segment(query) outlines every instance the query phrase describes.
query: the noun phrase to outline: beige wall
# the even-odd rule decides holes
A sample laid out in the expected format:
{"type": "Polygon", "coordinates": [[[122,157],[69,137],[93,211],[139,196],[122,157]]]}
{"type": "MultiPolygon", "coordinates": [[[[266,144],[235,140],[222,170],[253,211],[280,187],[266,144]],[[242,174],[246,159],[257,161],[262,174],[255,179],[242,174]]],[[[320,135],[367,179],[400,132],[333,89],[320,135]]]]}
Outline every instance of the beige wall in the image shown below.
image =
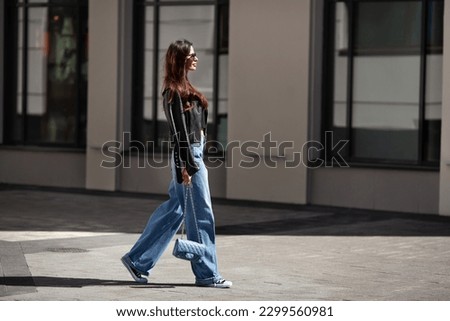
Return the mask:
{"type": "Polygon", "coordinates": [[[117,94],[118,86],[118,37],[119,27],[118,20],[119,0],[98,0],[89,2],[89,65],[88,73],[89,77],[88,88],[87,140],[86,161],[86,189],[116,190],[118,182],[118,169],[101,169],[100,164],[103,158],[102,147],[106,141],[118,140],[117,126],[118,120],[118,98],[117,94]]]}
{"type": "Polygon", "coordinates": [[[433,214],[438,214],[439,176],[439,172],[375,169],[350,168],[319,168],[311,171],[311,204],[321,205],[378,210],[433,214]]]}
{"type": "MultiPolygon", "coordinates": [[[[131,39],[132,5],[131,1],[119,0],[97,0],[89,2],[89,66],[88,111],[86,173],[86,188],[90,189],[111,190],[119,190],[120,182],[120,168],[106,169],[99,165],[105,158],[102,152],[102,145],[109,141],[121,141],[123,131],[130,131],[131,93],[131,39]]],[[[121,150],[128,147],[121,144],[121,150]]]]}
{"type": "Polygon", "coordinates": [[[85,155],[83,152],[69,151],[65,152],[52,149],[39,148],[35,150],[31,148],[22,149],[6,148],[0,149],[0,183],[20,184],[72,188],[85,188],[85,155]]]}
{"type": "MultiPolygon", "coordinates": [[[[307,139],[308,99],[308,87],[310,11],[310,2],[306,0],[230,0],[229,90],[228,141],[238,141],[243,142],[251,140],[261,142],[266,133],[271,132],[273,141],[292,141],[295,145],[295,150],[300,151],[303,144],[307,139]]],[[[227,168],[227,197],[233,199],[244,199],[277,202],[306,203],[306,168],[302,166],[291,169],[285,169],[282,158],[278,163],[278,168],[272,169],[263,165],[253,169],[244,169],[239,167],[239,161],[244,157],[238,152],[233,153],[232,168],[227,168]]]]}

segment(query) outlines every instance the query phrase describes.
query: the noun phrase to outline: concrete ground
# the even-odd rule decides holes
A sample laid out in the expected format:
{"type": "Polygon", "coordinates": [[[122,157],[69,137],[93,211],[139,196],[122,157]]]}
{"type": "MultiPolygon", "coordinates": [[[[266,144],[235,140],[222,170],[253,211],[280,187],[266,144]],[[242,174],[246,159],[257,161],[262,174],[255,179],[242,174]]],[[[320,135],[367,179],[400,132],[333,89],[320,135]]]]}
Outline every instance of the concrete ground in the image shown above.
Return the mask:
{"type": "Polygon", "coordinates": [[[164,196],[117,193],[87,193],[65,190],[34,188],[0,185],[0,300],[178,300],[294,300],[450,300],[450,218],[431,215],[405,214],[317,207],[294,206],[214,200],[217,229],[217,249],[221,274],[235,283],[231,290],[193,287],[194,278],[188,262],[174,258],[171,254],[172,244],[158,263],[147,285],[139,285],[133,282],[119,259],[134,243],[152,211],[164,200],[164,196]]]}

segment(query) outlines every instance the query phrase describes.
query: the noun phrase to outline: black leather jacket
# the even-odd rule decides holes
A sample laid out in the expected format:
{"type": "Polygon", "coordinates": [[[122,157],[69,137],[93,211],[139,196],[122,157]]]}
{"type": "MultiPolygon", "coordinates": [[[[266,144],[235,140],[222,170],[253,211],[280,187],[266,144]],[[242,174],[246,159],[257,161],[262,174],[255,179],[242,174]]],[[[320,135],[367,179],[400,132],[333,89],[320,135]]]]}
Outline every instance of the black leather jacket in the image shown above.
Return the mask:
{"type": "Polygon", "coordinates": [[[206,136],[207,118],[207,109],[201,107],[198,101],[194,100],[190,102],[193,107],[187,110],[184,110],[180,94],[176,91],[171,102],[170,99],[171,93],[168,89],[163,92],[163,107],[169,126],[174,146],[173,152],[178,183],[182,183],[182,169],[186,168],[187,172],[190,176],[194,175],[199,169],[199,165],[195,161],[192,153],[191,144],[197,143],[201,143],[201,130],[206,136]]]}

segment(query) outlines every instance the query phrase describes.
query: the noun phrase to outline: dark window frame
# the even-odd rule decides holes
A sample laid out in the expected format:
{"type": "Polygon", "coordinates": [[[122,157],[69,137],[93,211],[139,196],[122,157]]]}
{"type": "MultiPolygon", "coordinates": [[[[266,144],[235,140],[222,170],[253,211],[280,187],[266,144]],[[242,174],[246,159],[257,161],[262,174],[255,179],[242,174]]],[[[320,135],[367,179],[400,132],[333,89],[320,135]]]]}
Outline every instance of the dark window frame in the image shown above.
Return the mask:
{"type": "Polygon", "coordinates": [[[162,49],[167,49],[159,47],[160,24],[160,11],[161,7],[175,6],[214,6],[214,18],[215,24],[214,28],[213,69],[213,91],[212,104],[215,106],[213,122],[208,124],[208,140],[217,142],[219,121],[228,116],[219,115],[219,56],[228,54],[228,22],[224,22],[229,17],[229,0],[211,0],[167,1],[156,0],[152,1],[139,0],[135,0],[133,8],[133,34],[132,93],[132,109],[131,146],[142,151],[143,146],[147,147],[147,142],[142,139],[143,125],[144,97],[144,79],[145,71],[142,67],[145,63],[145,7],[153,7],[153,50],[155,53],[152,60],[153,67],[152,96],[152,112],[154,116],[151,121],[151,142],[155,144],[153,149],[146,152],[165,152],[164,146],[160,146],[158,141],[161,137],[157,114],[158,110],[158,99],[156,99],[160,94],[158,71],[162,66],[157,53],[162,49]]]}
{"type": "Polygon", "coordinates": [[[8,80],[4,85],[4,104],[5,108],[4,127],[4,139],[2,145],[13,146],[30,146],[64,148],[77,149],[86,147],[86,129],[87,95],[84,104],[80,99],[82,91],[81,58],[83,55],[83,50],[87,49],[84,44],[81,19],[83,15],[88,19],[88,2],[81,0],[75,0],[71,3],[62,4],[57,1],[53,2],[33,2],[31,3],[27,0],[5,0],[5,35],[4,46],[9,49],[5,51],[4,59],[5,73],[8,80]],[[30,8],[63,8],[71,7],[76,8],[77,26],[77,45],[76,54],[78,58],[76,64],[76,109],[75,142],[62,143],[60,142],[37,142],[28,138],[28,106],[27,102],[28,82],[28,52],[25,45],[22,52],[22,68],[21,72],[22,82],[21,87],[22,96],[21,100],[22,108],[20,135],[20,139],[14,139],[14,131],[15,131],[13,118],[17,107],[17,98],[19,61],[18,56],[19,51],[18,47],[19,31],[19,10],[23,10],[22,33],[23,44],[28,44],[28,12],[30,8]]]}
{"type": "MultiPolygon", "coordinates": [[[[348,48],[338,53],[347,57],[347,72],[346,79],[347,83],[346,96],[346,115],[345,138],[349,141],[343,150],[345,163],[338,162],[340,158],[332,154],[332,146],[325,146],[328,150],[324,151],[326,158],[324,163],[328,166],[340,166],[349,165],[353,167],[384,168],[402,169],[425,170],[438,171],[440,166],[440,161],[428,161],[424,159],[424,128],[425,123],[427,55],[431,53],[443,53],[443,47],[428,46],[429,36],[429,31],[427,27],[430,17],[429,5],[434,2],[444,3],[444,0],[396,0],[396,2],[420,2],[422,6],[420,45],[420,86],[419,109],[418,148],[418,158],[414,161],[406,161],[386,159],[372,159],[360,158],[352,156],[352,144],[353,80],[354,60],[355,52],[354,48],[355,34],[355,4],[366,2],[391,2],[391,0],[325,0],[324,13],[324,31],[323,36],[324,40],[323,53],[323,75],[322,90],[323,94],[321,127],[323,128],[321,140],[325,143],[327,132],[334,131],[333,121],[334,77],[334,46],[335,36],[334,31],[336,3],[346,3],[349,11],[348,18],[348,48]]],[[[358,55],[393,55],[398,54],[407,55],[407,52],[398,53],[391,51],[379,52],[370,51],[366,52],[359,52],[358,55]]]]}

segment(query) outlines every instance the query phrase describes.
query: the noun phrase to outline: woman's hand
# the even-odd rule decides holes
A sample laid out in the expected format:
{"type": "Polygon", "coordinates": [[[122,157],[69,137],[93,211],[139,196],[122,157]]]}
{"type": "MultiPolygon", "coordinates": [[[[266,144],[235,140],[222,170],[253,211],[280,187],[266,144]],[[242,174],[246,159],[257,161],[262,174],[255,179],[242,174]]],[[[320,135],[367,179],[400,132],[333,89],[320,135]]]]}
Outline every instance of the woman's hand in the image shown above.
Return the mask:
{"type": "Polygon", "coordinates": [[[182,173],[183,180],[183,184],[188,185],[192,184],[191,183],[191,177],[188,173],[186,169],[187,168],[183,168],[182,173]]]}

